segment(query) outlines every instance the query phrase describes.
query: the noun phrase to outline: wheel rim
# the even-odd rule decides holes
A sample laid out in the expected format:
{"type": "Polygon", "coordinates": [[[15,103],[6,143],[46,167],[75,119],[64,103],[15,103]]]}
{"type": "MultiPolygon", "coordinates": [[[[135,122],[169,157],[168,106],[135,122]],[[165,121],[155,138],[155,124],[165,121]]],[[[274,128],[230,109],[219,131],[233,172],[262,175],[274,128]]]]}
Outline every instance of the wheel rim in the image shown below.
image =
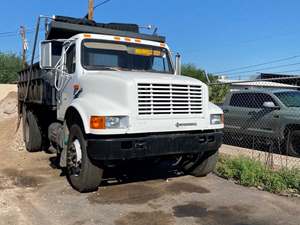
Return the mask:
{"type": "Polygon", "coordinates": [[[75,176],[79,176],[81,171],[82,159],[82,150],[81,145],[78,139],[75,139],[70,146],[68,151],[68,155],[67,159],[68,163],[68,168],[69,174],[75,176]]]}
{"type": "Polygon", "coordinates": [[[292,136],[291,134],[291,146],[292,150],[298,154],[300,154],[300,135],[293,134],[292,136]]]}

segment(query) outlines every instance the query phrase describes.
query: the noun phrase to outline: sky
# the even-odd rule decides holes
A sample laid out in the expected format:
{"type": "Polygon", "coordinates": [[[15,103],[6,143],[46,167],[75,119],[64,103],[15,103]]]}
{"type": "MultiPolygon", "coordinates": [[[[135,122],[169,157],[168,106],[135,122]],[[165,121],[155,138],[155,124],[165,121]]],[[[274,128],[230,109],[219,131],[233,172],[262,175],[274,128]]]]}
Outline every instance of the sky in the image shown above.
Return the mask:
{"type": "MultiPolygon", "coordinates": [[[[128,22],[143,25],[152,24],[158,27],[158,33],[167,37],[167,41],[173,53],[180,52],[183,63],[190,63],[211,73],[223,74],[222,72],[236,68],[278,60],[278,62],[251,68],[243,69],[239,71],[229,71],[224,74],[232,78],[254,75],[258,72],[275,72],[294,71],[289,73],[300,73],[300,49],[298,45],[300,38],[300,29],[299,25],[300,17],[300,1],[296,0],[184,0],[112,0],[95,10],[95,20],[99,22],[128,22]]],[[[83,17],[87,11],[88,0],[51,0],[46,1],[36,0],[11,0],[1,2],[0,36],[0,51],[21,53],[21,39],[17,32],[21,24],[29,30],[28,36],[29,51],[32,51],[33,30],[38,15],[63,15],[75,17],[83,17]],[[15,32],[8,35],[2,34],[4,32],[15,32]]],[[[95,0],[96,5],[103,0],[95,0]]]]}

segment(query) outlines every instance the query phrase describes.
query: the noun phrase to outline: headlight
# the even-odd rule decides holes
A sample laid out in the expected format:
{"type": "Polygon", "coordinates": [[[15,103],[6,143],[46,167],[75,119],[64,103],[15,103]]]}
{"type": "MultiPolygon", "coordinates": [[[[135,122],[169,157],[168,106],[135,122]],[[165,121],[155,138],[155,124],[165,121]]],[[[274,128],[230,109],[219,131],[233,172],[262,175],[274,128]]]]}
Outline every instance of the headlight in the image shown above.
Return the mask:
{"type": "Polygon", "coordinates": [[[224,118],[223,114],[211,114],[210,119],[210,124],[212,125],[216,125],[223,124],[224,122],[224,118]]]}
{"type": "Polygon", "coordinates": [[[95,129],[121,129],[128,128],[129,121],[128,116],[91,116],[90,121],[90,128],[95,129]]]}
{"type": "Polygon", "coordinates": [[[128,117],[126,116],[107,116],[106,119],[106,128],[127,128],[128,126],[128,117]]]}

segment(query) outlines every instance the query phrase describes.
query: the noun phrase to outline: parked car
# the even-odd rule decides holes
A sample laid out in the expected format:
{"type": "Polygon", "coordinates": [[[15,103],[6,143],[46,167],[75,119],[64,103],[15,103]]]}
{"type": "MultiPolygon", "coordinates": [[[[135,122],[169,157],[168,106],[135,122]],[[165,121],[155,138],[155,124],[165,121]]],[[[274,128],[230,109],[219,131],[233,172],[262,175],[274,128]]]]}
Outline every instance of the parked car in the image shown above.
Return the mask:
{"type": "Polygon", "coordinates": [[[256,137],[262,140],[272,140],[285,145],[289,153],[294,156],[300,156],[300,91],[285,89],[257,89],[233,91],[227,95],[223,107],[225,123],[224,133],[227,137],[232,138],[238,137],[241,139],[250,138],[256,137]]]}

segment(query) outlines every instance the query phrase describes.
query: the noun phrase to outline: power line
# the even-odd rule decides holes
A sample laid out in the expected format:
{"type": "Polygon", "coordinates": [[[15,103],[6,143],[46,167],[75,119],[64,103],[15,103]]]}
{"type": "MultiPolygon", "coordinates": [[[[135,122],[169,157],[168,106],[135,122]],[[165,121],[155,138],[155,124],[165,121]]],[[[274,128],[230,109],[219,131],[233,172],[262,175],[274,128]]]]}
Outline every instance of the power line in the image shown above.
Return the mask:
{"type": "MultiPolygon", "coordinates": [[[[298,65],[300,65],[299,61],[298,63],[294,63],[281,65],[269,67],[262,68],[253,70],[243,71],[232,73],[231,74],[231,75],[242,74],[253,72],[259,72],[263,70],[266,70],[279,68],[291,66],[298,65]]],[[[230,77],[229,75],[228,77],[230,77]]]]}
{"type": "Polygon", "coordinates": [[[15,37],[19,35],[17,33],[15,34],[10,34],[4,35],[0,35],[0,38],[15,37]]]}
{"type": "MultiPolygon", "coordinates": [[[[19,35],[19,33],[14,33],[14,34],[0,35],[0,38],[14,37],[18,37],[19,35]]],[[[27,34],[29,34],[33,33],[33,31],[28,31],[27,34]]]]}
{"type": "Polygon", "coordinates": [[[17,33],[17,31],[10,31],[8,32],[0,32],[0,35],[2,35],[5,34],[3,35],[8,34],[17,33]]]}
{"type": "Polygon", "coordinates": [[[93,9],[99,8],[98,7],[103,5],[109,2],[110,1],[112,0],[105,0],[103,1],[95,6],[94,7],[93,9]]]}
{"type": "Polygon", "coordinates": [[[290,70],[283,71],[275,72],[273,73],[285,73],[298,72],[300,71],[299,67],[298,69],[290,70]]]}
{"type": "MultiPolygon", "coordinates": [[[[14,36],[18,36],[19,35],[19,31],[9,31],[5,32],[0,32],[0,37],[4,37],[9,36],[7,37],[14,36]]],[[[27,29],[27,33],[33,33],[34,30],[32,29],[27,29]]]]}
{"type": "Polygon", "coordinates": [[[240,67],[217,72],[213,72],[213,74],[219,74],[231,72],[237,71],[250,68],[255,67],[257,67],[269,64],[277,63],[279,62],[291,60],[296,58],[300,57],[300,55],[294,55],[296,56],[292,56],[279,59],[265,62],[257,64],[255,64],[247,66],[240,67]]]}

